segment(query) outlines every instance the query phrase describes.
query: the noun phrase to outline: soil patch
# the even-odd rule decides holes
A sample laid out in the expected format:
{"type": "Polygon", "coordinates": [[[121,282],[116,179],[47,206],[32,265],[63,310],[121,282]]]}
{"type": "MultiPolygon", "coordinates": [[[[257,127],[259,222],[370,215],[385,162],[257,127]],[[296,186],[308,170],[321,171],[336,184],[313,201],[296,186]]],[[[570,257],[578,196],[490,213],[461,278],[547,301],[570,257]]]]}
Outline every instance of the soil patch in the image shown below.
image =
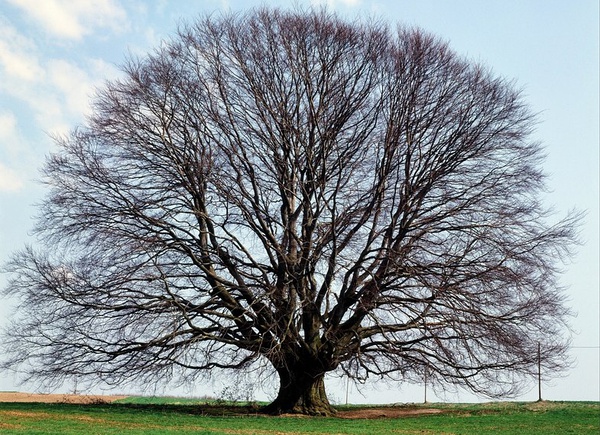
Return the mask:
{"type": "Polygon", "coordinates": [[[369,408],[345,411],[339,411],[335,416],[339,418],[350,419],[367,419],[390,418],[398,418],[408,416],[439,414],[447,412],[441,409],[427,408],[386,407],[379,408],[369,408]]]}
{"type": "MultiPolygon", "coordinates": [[[[0,392],[0,402],[39,403],[60,403],[83,404],[107,404],[128,397],[123,395],[88,395],[66,394],[49,394],[10,392],[0,392]]],[[[335,417],[345,419],[368,419],[391,418],[397,418],[422,415],[440,414],[450,411],[441,409],[399,406],[383,406],[381,407],[371,407],[352,410],[344,410],[336,412],[335,417]]],[[[203,408],[201,413],[209,415],[213,414],[207,409],[203,408]]],[[[240,412],[240,408],[234,407],[233,414],[240,412]]],[[[288,416],[301,417],[308,417],[303,415],[293,414],[288,416]]],[[[219,408],[219,415],[223,413],[223,409],[219,408]]]]}
{"type": "Polygon", "coordinates": [[[110,403],[120,399],[126,398],[128,396],[112,395],[87,395],[65,394],[47,394],[31,393],[9,392],[0,392],[0,402],[36,403],[63,403],[86,404],[95,404],[110,403]]]}

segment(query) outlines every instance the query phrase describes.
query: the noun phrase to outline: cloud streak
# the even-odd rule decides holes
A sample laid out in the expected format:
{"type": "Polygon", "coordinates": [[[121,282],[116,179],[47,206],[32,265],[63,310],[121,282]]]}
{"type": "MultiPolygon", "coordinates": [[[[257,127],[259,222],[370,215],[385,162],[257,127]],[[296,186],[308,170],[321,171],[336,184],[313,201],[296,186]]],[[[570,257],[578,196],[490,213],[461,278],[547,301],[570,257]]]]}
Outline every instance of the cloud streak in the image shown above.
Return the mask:
{"type": "Polygon", "coordinates": [[[334,8],[339,5],[346,7],[356,7],[360,5],[362,0],[311,0],[311,4],[319,6],[320,5],[324,5],[330,8],[334,8]]]}
{"type": "Polygon", "coordinates": [[[24,183],[22,177],[17,170],[13,166],[6,163],[8,161],[18,161],[21,150],[18,143],[18,136],[16,132],[17,119],[12,112],[0,112],[0,141],[3,145],[0,148],[0,193],[12,193],[20,191],[24,187],[24,183]]]}
{"type": "Polygon", "coordinates": [[[30,35],[21,33],[20,28],[0,16],[0,193],[14,193],[28,187],[31,167],[38,167],[52,142],[49,136],[66,134],[90,112],[90,97],[94,94],[95,88],[108,78],[117,76],[116,68],[101,59],[90,58],[85,55],[70,59],[67,51],[46,51],[41,48],[41,42],[30,35]]]}
{"type": "Polygon", "coordinates": [[[15,171],[6,166],[0,162],[0,193],[14,193],[19,191],[23,189],[24,185],[22,180],[15,171]]]}
{"type": "Polygon", "coordinates": [[[35,49],[35,44],[30,40],[20,35],[16,29],[3,20],[0,20],[0,71],[3,70],[7,75],[19,80],[27,82],[33,82],[38,80],[43,74],[43,70],[33,52],[35,49]]]}
{"type": "Polygon", "coordinates": [[[115,31],[119,31],[127,23],[127,17],[123,8],[113,0],[88,0],[84,1],[62,0],[8,0],[9,3],[25,12],[28,16],[44,28],[47,32],[56,37],[73,40],[79,40],[97,28],[110,28],[115,31]]]}

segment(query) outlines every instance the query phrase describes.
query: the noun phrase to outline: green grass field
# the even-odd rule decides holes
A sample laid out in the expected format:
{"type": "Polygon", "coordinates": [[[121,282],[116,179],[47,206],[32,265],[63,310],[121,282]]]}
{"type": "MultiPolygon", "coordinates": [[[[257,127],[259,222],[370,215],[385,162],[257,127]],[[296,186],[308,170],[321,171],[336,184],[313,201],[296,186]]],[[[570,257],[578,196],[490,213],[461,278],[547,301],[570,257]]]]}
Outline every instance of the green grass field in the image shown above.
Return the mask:
{"type": "MultiPolygon", "coordinates": [[[[470,405],[464,404],[437,404],[417,405],[401,408],[408,411],[419,411],[425,408],[441,410],[436,414],[406,415],[396,418],[354,419],[298,417],[269,417],[257,415],[250,406],[200,405],[192,400],[172,399],[165,400],[129,399],[123,403],[76,405],[72,404],[0,403],[0,434],[118,434],[122,435],[139,434],[263,435],[348,434],[507,434],[515,435],[544,434],[600,434],[600,402],[495,403],[470,405]]],[[[340,410],[365,410],[358,407],[341,407],[340,410]]]]}

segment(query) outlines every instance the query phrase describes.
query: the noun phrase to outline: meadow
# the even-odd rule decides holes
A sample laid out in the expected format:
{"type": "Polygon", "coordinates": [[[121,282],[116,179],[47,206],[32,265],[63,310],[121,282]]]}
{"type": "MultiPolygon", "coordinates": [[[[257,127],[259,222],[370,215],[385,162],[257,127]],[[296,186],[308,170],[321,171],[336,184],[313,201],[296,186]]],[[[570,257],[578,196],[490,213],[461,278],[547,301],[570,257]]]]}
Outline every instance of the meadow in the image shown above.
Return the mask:
{"type": "Polygon", "coordinates": [[[268,417],[260,415],[252,404],[236,405],[179,399],[129,398],[111,403],[0,403],[0,435],[20,434],[74,434],[99,435],[104,434],[135,435],[150,434],[251,435],[366,434],[459,434],[463,435],[476,434],[600,434],[600,402],[550,402],[530,403],[504,402],[481,404],[419,404],[388,407],[373,407],[359,406],[339,407],[338,415],[332,418],[293,416],[268,417]]]}

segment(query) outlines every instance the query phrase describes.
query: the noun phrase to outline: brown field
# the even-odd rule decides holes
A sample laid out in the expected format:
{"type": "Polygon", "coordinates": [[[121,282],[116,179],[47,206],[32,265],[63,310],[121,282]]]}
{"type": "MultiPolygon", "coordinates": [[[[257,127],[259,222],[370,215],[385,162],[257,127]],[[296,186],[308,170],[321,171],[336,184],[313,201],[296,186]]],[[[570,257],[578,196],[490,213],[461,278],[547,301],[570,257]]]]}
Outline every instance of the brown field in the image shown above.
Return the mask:
{"type": "Polygon", "coordinates": [[[411,416],[431,414],[440,414],[446,412],[440,409],[418,408],[410,409],[412,408],[392,407],[382,407],[380,408],[373,408],[344,411],[340,411],[336,416],[339,418],[354,419],[367,419],[390,418],[396,418],[406,416],[411,416]]]}
{"type": "MultiPolygon", "coordinates": [[[[31,393],[9,392],[0,392],[0,402],[39,403],[61,403],[84,404],[98,404],[109,403],[128,397],[123,395],[87,395],[65,394],[47,394],[31,393]]],[[[347,410],[341,411],[337,413],[337,418],[354,419],[398,418],[396,417],[444,413],[442,409],[424,408],[384,407],[370,407],[365,409],[347,410]]],[[[297,418],[302,416],[294,415],[297,418]]]]}
{"type": "Polygon", "coordinates": [[[58,394],[21,393],[19,392],[0,392],[0,402],[39,403],[72,403],[76,404],[109,403],[127,397],[126,396],[93,395],[58,394]]]}

